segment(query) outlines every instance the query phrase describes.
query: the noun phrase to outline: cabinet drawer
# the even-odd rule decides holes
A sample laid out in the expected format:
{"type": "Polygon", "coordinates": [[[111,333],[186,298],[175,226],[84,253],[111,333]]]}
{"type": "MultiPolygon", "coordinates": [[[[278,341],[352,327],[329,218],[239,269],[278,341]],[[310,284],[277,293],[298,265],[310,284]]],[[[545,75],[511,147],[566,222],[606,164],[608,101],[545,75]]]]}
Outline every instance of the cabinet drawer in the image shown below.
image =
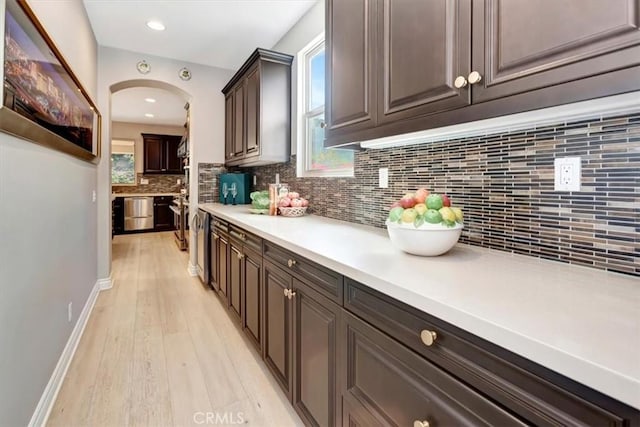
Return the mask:
{"type": "Polygon", "coordinates": [[[229,231],[229,226],[227,222],[216,217],[212,217],[210,221],[210,229],[214,231],[219,234],[223,234],[227,235],[229,231]]]}
{"type": "Polygon", "coordinates": [[[639,413],[573,381],[438,319],[356,282],[346,277],[345,284],[344,307],[462,380],[513,411],[527,421],[537,425],[597,425],[620,426],[624,424],[624,418],[616,414],[627,414],[636,421],[639,413]],[[435,332],[435,339],[431,345],[424,344],[422,334],[428,342],[430,333],[435,332]],[[591,402],[610,402],[606,409],[591,402]]]}
{"type": "Polygon", "coordinates": [[[270,260],[275,264],[289,271],[299,279],[305,281],[317,291],[340,305],[342,301],[343,285],[343,276],[339,274],[269,242],[265,241],[264,246],[264,256],[270,260]]]}
{"type": "Polygon", "coordinates": [[[341,376],[345,381],[342,393],[343,398],[356,400],[360,405],[347,404],[347,410],[352,411],[359,406],[384,425],[411,426],[423,421],[424,425],[441,426],[470,425],[505,426],[526,425],[497,405],[431,363],[352,315],[344,313],[344,321],[341,329],[342,343],[345,347],[346,362],[341,368],[341,376]]]}
{"type": "Polygon", "coordinates": [[[250,248],[257,252],[262,253],[262,239],[257,236],[247,232],[240,228],[230,223],[229,228],[229,234],[231,238],[242,243],[243,246],[250,248]]]}

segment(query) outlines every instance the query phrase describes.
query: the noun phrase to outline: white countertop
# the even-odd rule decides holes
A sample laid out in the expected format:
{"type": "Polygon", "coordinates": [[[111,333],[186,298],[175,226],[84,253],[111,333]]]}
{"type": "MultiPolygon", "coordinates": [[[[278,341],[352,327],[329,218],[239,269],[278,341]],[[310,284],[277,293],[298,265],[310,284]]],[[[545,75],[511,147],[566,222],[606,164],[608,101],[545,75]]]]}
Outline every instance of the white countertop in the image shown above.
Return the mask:
{"type": "Polygon", "coordinates": [[[393,247],[385,230],[314,216],[290,218],[248,214],[248,206],[225,206],[218,204],[205,204],[200,207],[245,229],[405,303],[441,319],[634,407],[640,409],[640,278],[460,244],[444,256],[429,258],[408,255],[393,247]]]}
{"type": "Polygon", "coordinates": [[[112,200],[116,198],[117,197],[144,197],[167,196],[178,196],[181,194],[178,192],[166,192],[162,193],[112,193],[112,200]]]}

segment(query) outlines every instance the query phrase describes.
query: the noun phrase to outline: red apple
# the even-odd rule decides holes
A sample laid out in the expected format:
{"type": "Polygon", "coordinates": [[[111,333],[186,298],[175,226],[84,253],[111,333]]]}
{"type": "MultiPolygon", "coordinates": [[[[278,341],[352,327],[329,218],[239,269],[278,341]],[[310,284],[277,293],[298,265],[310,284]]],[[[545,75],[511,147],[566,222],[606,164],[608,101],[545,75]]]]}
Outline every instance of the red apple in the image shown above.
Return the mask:
{"type": "Polygon", "coordinates": [[[297,198],[292,200],[291,201],[291,207],[301,207],[303,206],[303,202],[302,199],[297,198]]]}
{"type": "Polygon", "coordinates": [[[391,210],[392,209],[396,207],[401,207],[401,205],[400,201],[397,201],[395,202],[391,205],[389,209],[391,210]]]}
{"type": "Polygon", "coordinates": [[[411,193],[407,193],[400,201],[400,205],[405,209],[413,208],[416,204],[416,200],[413,194],[411,193]]]}
{"type": "Polygon", "coordinates": [[[417,202],[417,204],[424,203],[427,197],[430,193],[427,189],[423,188],[419,188],[415,193],[415,196],[414,196],[417,202]]]}
{"type": "Polygon", "coordinates": [[[309,206],[309,202],[308,200],[303,198],[302,200],[301,198],[302,202],[302,207],[307,207],[309,206]]]}
{"type": "Polygon", "coordinates": [[[293,200],[293,199],[297,199],[300,198],[300,194],[299,193],[294,191],[290,191],[288,194],[288,197],[293,200]]]}
{"type": "Polygon", "coordinates": [[[451,205],[451,201],[449,197],[445,194],[443,194],[442,197],[443,207],[450,207],[451,205]]]}

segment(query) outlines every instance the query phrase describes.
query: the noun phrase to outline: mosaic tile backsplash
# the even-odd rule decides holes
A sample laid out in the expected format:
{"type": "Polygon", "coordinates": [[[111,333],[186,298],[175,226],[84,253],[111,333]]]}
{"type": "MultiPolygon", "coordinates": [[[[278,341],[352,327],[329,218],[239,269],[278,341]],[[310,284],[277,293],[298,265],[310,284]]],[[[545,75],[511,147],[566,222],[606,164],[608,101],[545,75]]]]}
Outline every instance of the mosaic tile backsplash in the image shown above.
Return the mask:
{"type": "Polygon", "coordinates": [[[264,189],[279,172],[281,180],[311,199],[312,213],[332,218],[384,228],[389,205],[405,193],[423,186],[450,195],[454,205],[464,209],[466,223],[460,242],[495,249],[640,276],[640,114],[621,117],[609,117],[545,126],[522,131],[389,149],[367,150],[355,153],[355,178],[296,178],[295,156],[289,163],[253,168],[252,172],[257,176],[257,189],[264,189]],[[554,157],[580,156],[582,160],[582,192],[554,192],[554,157]],[[389,167],[389,189],[377,189],[379,167],[389,167]]]}
{"type": "Polygon", "coordinates": [[[198,203],[210,203],[217,202],[219,193],[218,186],[218,174],[225,172],[225,167],[223,164],[203,163],[198,163],[198,203]]]}
{"type": "Polygon", "coordinates": [[[112,187],[112,192],[117,193],[179,193],[180,191],[181,185],[177,184],[178,179],[184,180],[184,175],[152,175],[154,174],[145,175],[141,173],[137,173],[136,179],[137,185],[120,186],[114,185],[112,187]],[[143,185],[139,184],[142,177],[149,180],[149,184],[143,185]]]}

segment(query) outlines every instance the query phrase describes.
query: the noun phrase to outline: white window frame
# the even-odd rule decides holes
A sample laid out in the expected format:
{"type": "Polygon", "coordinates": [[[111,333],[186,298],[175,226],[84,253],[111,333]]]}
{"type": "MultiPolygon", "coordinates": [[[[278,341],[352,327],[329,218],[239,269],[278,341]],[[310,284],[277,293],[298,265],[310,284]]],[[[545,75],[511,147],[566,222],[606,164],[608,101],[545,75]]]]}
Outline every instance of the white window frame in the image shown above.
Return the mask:
{"type": "MultiPolygon", "coordinates": [[[[137,186],[136,160],[137,161],[135,149],[135,140],[118,138],[113,138],[111,146],[111,154],[132,154],[134,158],[134,183],[113,183],[112,178],[110,180],[112,186],[137,186]],[[131,151],[127,151],[116,148],[119,146],[124,147],[122,146],[132,147],[131,151]]],[[[111,162],[110,167],[110,174],[112,177],[113,169],[113,165],[111,162]]]]}
{"type": "Polygon", "coordinates": [[[310,60],[312,56],[325,47],[325,34],[322,33],[316,37],[296,55],[297,95],[297,118],[296,122],[297,126],[297,138],[296,151],[297,161],[296,169],[298,177],[354,177],[354,168],[346,168],[326,170],[310,170],[309,168],[311,145],[310,130],[307,125],[309,119],[321,114],[325,113],[325,106],[320,107],[307,111],[311,89],[311,83],[309,71],[310,60]]]}

